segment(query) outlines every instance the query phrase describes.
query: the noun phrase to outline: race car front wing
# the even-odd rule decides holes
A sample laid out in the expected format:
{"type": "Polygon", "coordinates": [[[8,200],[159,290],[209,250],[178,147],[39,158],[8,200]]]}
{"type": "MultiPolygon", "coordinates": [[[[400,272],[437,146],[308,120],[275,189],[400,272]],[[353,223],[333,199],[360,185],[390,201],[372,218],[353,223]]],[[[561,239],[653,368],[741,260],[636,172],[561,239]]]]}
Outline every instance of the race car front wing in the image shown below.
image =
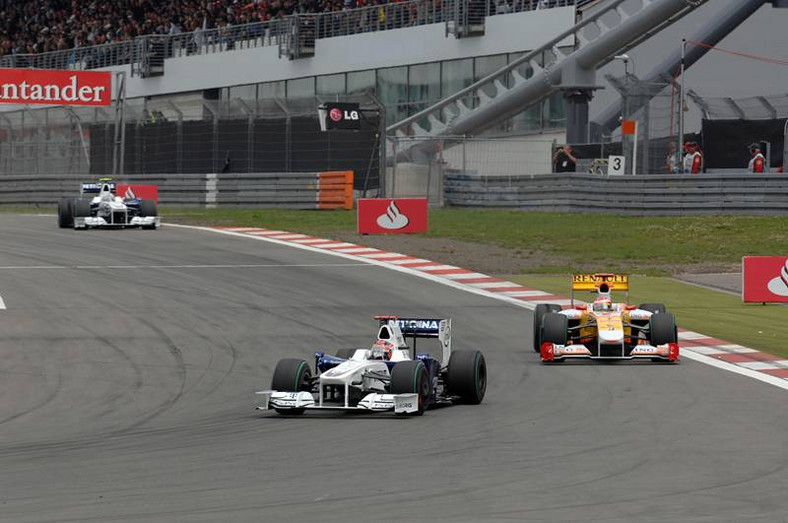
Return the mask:
{"type": "Polygon", "coordinates": [[[616,360],[632,360],[637,359],[662,360],[670,362],[678,362],[680,355],[679,345],[676,343],[669,343],[655,346],[646,344],[638,345],[632,348],[629,354],[618,355],[614,356],[596,356],[585,345],[581,344],[558,345],[548,342],[544,342],[540,348],[541,358],[542,362],[549,362],[562,361],[568,359],[593,359],[616,360]]]}
{"type": "Polygon", "coordinates": [[[254,409],[263,410],[275,409],[279,410],[300,409],[333,410],[378,412],[393,411],[398,414],[414,413],[419,411],[418,397],[417,393],[398,394],[369,393],[360,400],[356,406],[332,404],[328,404],[316,401],[312,393],[304,391],[298,392],[283,392],[268,390],[255,392],[259,396],[260,402],[254,409]]]}

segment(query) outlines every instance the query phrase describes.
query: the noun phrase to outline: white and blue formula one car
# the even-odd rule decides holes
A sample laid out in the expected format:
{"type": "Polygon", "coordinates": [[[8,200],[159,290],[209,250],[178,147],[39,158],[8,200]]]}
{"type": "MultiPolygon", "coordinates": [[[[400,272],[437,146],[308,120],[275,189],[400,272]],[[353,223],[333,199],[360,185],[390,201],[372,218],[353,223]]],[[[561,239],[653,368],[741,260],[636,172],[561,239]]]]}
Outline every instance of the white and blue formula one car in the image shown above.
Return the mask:
{"type": "Polygon", "coordinates": [[[379,324],[377,339],[370,348],[341,349],[333,356],[321,351],[316,352],[314,374],[307,362],[300,359],[282,359],[276,365],[270,389],[257,392],[260,402],[255,409],[262,410],[273,409],[280,414],[299,415],[312,409],[364,412],[393,412],[399,415],[422,415],[429,407],[460,403],[479,404],[484,399],[487,383],[487,367],[483,354],[477,350],[451,350],[451,319],[399,318],[395,316],[375,316],[379,324]],[[439,361],[428,353],[416,353],[416,341],[423,338],[438,339],[442,357],[439,361]],[[408,345],[406,338],[412,342],[412,347],[408,345]]]}
{"type": "Polygon", "coordinates": [[[82,183],[80,197],[76,198],[64,198],[59,202],[58,211],[58,224],[60,228],[86,229],[91,228],[116,228],[139,227],[145,229],[156,229],[160,224],[157,209],[157,203],[153,200],[146,200],[138,198],[130,191],[122,197],[116,195],[116,185],[114,181],[105,178],[96,183],[82,183]]]}
{"type": "Polygon", "coordinates": [[[611,291],[626,291],[628,296],[629,280],[628,275],[604,274],[573,274],[572,279],[572,295],[571,306],[564,310],[557,304],[538,304],[534,313],[534,350],[540,354],[542,362],[561,362],[571,359],[620,360],[644,359],[649,361],[674,363],[679,361],[679,349],[676,323],[673,315],[667,312],[663,303],[647,303],[636,306],[612,302],[611,291]],[[574,303],[574,291],[590,291],[596,293],[596,299],[591,303],[574,303]]]}

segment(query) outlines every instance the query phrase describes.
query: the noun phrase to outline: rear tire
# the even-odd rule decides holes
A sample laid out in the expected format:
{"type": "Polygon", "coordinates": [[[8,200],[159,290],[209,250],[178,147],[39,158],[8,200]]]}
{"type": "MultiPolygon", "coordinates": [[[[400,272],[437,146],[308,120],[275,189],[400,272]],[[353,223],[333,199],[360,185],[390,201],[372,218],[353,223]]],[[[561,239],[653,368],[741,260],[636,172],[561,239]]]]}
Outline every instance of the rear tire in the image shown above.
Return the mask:
{"type": "MultiPolygon", "coordinates": [[[[288,359],[279,360],[274,372],[271,384],[271,389],[275,391],[284,392],[291,392],[310,391],[312,373],[306,361],[298,359],[288,359]]],[[[275,409],[278,413],[286,415],[302,415],[305,409],[275,409]]]]}
{"type": "Polygon", "coordinates": [[[70,198],[64,198],[59,201],[58,208],[58,224],[60,228],[73,228],[74,224],[74,200],[70,198]]]}
{"type": "Polygon", "coordinates": [[[533,341],[533,348],[536,353],[540,353],[540,345],[542,322],[545,314],[558,312],[562,310],[561,306],[556,304],[538,304],[534,312],[533,341]]]}
{"type": "Polygon", "coordinates": [[[476,405],[480,404],[485,396],[487,383],[487,374],[486,361],[482,353],[477,350],[459,350],[452,352],[449,362],[447,376],[447,382],[449,393],[458,396],[461,403],[476,405]]]}
{"type": "Polygon", "coordinates": [[[662,303],[646,303],[639,305],[639,309],[648,311],[657,314],[663,314],[667,312],[666,306],[662,303]]]}
{"type": "MultiPolygon", "coordinates": [[[[140,200],[140,211],[139,213],[140,217],[158,217],[157,203],[153,200],[140,200]]],[[[142,226],[142,229],[152,230],[156,229],[156,224],[150,225],[142,226]]]]}
{"type": "Polygon", "coordinates": [[[668,313],[654,314],[650,319],[650,330],[649,335],[651,344],[655,346],[670,343],[677,343],[677,329],[673,315],[668,313]]]}
{"type": "Polygon", "coordinates": [[[568,338],[568,319],[565,315],[556,313],[547,313],[543,318],[542,337],[539,345],[541,350],[541,343],[548,342],[558,345],[566,345],[568,338]]]}
{"type": "Polygon", "coordinates": [[[337,350],[335,356],[338,358],[345,359],[349,359],[353,356],[357,349],[353,348],[343,348],[337,350]]]}
{"type": "Polygon", "coordinates": [[[91,213],[91,200],[85,199],[78,199],[74,201],[73,212],[73,217],[90,217],[91,213]]]}
{"type": "Polygon", "coordinates": [[[410,414],[419,416],[423,414],[430,405],[432,397],[432,387],[427,370],[423,362],[419,360],[410,360],[396,363],[392,370],[391,375],[390,390],[391,394],[409,394],[414,393],[418,394],[418,411],[410,414]]]}

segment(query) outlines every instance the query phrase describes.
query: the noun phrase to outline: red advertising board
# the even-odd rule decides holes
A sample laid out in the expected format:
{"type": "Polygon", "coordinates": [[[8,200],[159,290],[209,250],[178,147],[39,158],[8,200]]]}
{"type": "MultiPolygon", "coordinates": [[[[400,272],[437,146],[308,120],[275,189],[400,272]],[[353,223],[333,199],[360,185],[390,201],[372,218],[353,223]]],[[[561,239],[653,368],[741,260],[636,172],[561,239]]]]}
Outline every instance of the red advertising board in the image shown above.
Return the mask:
{"type": "Polygon", "coordinates": [[[744,256],[742,270],[743,283],[742,294],[744,302],[788,302],[788,256],[744,256]]]}
{"type": "Polygon", "coordinates": [[[358,215],[358,233],[363,234],[393,234],[426,232],[428,225],[428,209],[427,200],[423,198],[399,198],[395,199],[359,199],[357,203],[358,215]]]}
{"type": "Polygon", "coordinates": [[[109,106],[111,102],[111,87],[112,73],[100,71],[75,71],[28,69],[0,69],[0,103],[17,104],[38,104],[61,105],[94,106],[109,106]]]}
{"type": "Polygon", "coordinates": [[[120,184],[119,182],[116,186],[116,195],[121,197],[134,196],[141,199],[149,200],[153,200],[158,204],[158,187],[155,185],[122,184],[120,184]],[[132,194],[127,194],[130,189],[132,194]]]}

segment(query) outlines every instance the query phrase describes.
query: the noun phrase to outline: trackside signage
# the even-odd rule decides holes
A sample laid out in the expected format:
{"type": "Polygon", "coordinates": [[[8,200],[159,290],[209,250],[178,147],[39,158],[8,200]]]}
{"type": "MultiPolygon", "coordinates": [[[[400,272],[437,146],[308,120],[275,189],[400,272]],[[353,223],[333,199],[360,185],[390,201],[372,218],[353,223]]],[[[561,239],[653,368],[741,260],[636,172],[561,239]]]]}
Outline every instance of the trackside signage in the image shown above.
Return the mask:
{"type": "Polygon", "coordinates": [[[95,71],[68,71],[25,69],[0,69],[0,103],[15,104],[39,104],[89,106],[109,106],[111,102],[111,87],[112,73],[95,71]]]}
{"type": "Polygon", "coordinates": [[[359,199],[357,203],[358,213],[358,233],[363,234],[381,234],[414,233],[426,232],[428,225],[428,210],[427,199],[421,198],[371,199],[359,199]]]}
{"type": "Polygon", "coordinates": [[[744,256],[742,266],[742,276],[743,280],[742,295],[744,302],[788,302],[788,256],[744,256]]]}

